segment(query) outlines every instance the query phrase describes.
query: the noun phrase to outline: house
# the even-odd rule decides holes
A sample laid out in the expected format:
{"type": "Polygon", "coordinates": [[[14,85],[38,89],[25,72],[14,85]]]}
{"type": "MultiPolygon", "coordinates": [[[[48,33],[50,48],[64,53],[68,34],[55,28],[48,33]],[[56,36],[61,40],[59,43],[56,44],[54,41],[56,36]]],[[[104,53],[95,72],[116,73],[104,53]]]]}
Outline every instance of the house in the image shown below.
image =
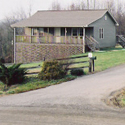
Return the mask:
{"type": "Polygon", "coordinates": [[[62,10],[60,11],[39,11],[29,18],[25,20],[23,20],[12,25],[11,25],[14,29],[14,59],[16,63],[19,62],[30,62],[43,60],[43,58],[47,58],[49,59],[56,58],[73,55],[76,54],[84,53],[87,47],[88,48],[92,51],[95,51],[96,49],[108,47],[114,47],[116,44],[116,26],[118,26],[117,22],[108,10],[78,10],[74,11],[66,10],[62,10]],[[24,34],[17,34],[17,30],[20,28],[24,28],[24,34]]]}

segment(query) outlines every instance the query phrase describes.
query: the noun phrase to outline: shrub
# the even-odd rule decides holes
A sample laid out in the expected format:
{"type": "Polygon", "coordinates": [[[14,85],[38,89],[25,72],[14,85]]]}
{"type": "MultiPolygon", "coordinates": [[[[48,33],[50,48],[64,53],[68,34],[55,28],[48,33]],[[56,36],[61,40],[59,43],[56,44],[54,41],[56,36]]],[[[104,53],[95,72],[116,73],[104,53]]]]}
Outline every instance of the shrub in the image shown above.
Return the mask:
{"type": "Polygon", "coordinates": [[[4,83],[5,85],[10,86],[18,83],[18,84],[23,82],[24,81],[26,77],[25,78],[26,73],[26,69],[22,68],[19,68],[21,64],[15,64],[9,67],[6,67],[4,64],[0,63],[0,67],[1,65],[0,70],[0,81],[4,83]]]}
{"type": "Polygon", "coordinates": [[[66,67],[65,67],[59,62],[55,60],[51,61],[45,61],[42,67],[42,69],[40,73],[38,75],[39,79],[44,80],[50,80],[54,79],[54,80],[63,78],[63,76],[64,78],[67,72],[66,67]]]}
{"type": "Polygon", "coordinates": [[[79,68],[75,69],[73,69],[70,71],[71,75],[78,76],[80,76],[84,74],[84,73],[83,69],[79,68]]]}
{"type": "Polygon", "coordinates": [[[5,62],[4,58],[0,58],[0,63],[5,63],[5,62]]]}

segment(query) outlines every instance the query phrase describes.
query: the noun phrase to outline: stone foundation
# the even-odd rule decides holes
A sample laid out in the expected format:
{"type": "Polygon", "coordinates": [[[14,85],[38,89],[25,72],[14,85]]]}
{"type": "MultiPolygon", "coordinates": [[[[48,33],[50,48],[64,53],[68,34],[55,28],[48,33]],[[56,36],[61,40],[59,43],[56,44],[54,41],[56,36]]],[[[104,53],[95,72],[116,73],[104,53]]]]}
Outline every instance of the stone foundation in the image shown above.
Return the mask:
{"type": "Polygon", "coordinates": [[[43,44],[27,43],[16,43],[16,63],[27,63],[31,62],[42,61],[44,58],[45,56],[45,59],[52,59],[68,57],[69,56],[83,53],[83,47],[82,45],[72,44],[43,44]]]}

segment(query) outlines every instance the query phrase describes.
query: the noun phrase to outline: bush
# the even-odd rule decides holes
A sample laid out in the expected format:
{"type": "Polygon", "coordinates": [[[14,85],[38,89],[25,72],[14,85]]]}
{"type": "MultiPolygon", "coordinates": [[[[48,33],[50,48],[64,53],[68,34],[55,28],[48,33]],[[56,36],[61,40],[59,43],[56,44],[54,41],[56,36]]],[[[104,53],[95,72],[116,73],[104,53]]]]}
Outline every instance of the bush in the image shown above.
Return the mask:
{"type": "Polygon", "coordinates": [[[0,58],[0,63],[5,63],[5,62],[4,58],[0,58]]]}
{"type": "Polygon", "coordinates": [[[66,68],[64,68],[64,66],[59,62],[55,60],[51,61],[45,61],[42,67],[42,69],[40,73],[38,75],[39,79],[44,80],[50,80],[55,79],[53,80],[64,78],[67,72],[66,68]]]}
{"type": "Polygon", "coordinates": [[[70,71],[71,75],[78,76],[80,76],[84,74],[84,73],[83,69],[77,68],[79,69],[73,69],[70,71]]]}
{"type": "Polygon", "coordinates": [[[18,84],[23,82],[24,81],[26,77],[25,78],[26,73],[26,69],[22,68],[19,68],[21,64],[15,64],[9,67],[6,67],[4,64],[0,63],[1,68],[0,69],[0,81],[4,83],[5,85],[10,86],[18,83],[18,84]]]}

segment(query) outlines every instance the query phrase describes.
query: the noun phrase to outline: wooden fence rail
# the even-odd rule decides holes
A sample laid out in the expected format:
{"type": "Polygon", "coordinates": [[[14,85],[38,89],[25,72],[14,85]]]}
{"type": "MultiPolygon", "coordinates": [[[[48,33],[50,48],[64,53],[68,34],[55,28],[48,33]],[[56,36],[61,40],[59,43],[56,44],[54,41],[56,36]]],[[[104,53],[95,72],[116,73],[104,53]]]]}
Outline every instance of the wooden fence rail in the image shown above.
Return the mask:
{"type": "Polygon", "coordinates": [[[96,58],[97,57],[93,57],[89,58],[88,55],[84,55],[82,56],[72,57],[66,58],[56,59],[59,61],[65,61],[63,60],[71,61],[71,62],[63,63],[63,65],[70,65],[68,66],[75,64],[81,64],[79,63],[83,64],[88,63],[88,65],[86,66],[82,66],[76,67],[66,68],[69,70],[80,68],[84,68],[82,69],[87,68],[89,69],[89,73],[90,72],[94,71],[94,61],[96,58]],[[84,61],[83,60],[81,61],[72,61],[70,60],[76,60],[77,58],[82,59],[88,59],[84,61]],[[92,69],[93,67],[93,71],[92,69]]]}
{"type": "MultiPolygon", "coordinates": [[[[57,61],[62,61],[63,63],[61,64],[65,65],[69,65],[68,66],[67,70],[70,70],[80,68],[84,68],[82,69],[87,68],[88,68],[89,72],[95,71],[94,70],[94,61],[96,58],[97,57],[93,57],[89,58],[88,55],[84,55],[82,56],[73,57],[63,58],[57,59],[57,61]],[[75,64],[80,64],[83,66],[77,66],[79,67],[72,66],[75,64]],[[75,60],[77,59],[81,59],[81,61],[75,60]],[[83,65],[86,64],[88,65],[83,65]]],[[[36,68],[41,68],[41,66],[38,66],[34,67],[30,67],[26,68],[27,70],[38,69],[36,68]]],[[[40,73],[37,71],[32,71],[34,72],[28,72],[27,75],[30,75],[36,74],[40,73]]]]}

